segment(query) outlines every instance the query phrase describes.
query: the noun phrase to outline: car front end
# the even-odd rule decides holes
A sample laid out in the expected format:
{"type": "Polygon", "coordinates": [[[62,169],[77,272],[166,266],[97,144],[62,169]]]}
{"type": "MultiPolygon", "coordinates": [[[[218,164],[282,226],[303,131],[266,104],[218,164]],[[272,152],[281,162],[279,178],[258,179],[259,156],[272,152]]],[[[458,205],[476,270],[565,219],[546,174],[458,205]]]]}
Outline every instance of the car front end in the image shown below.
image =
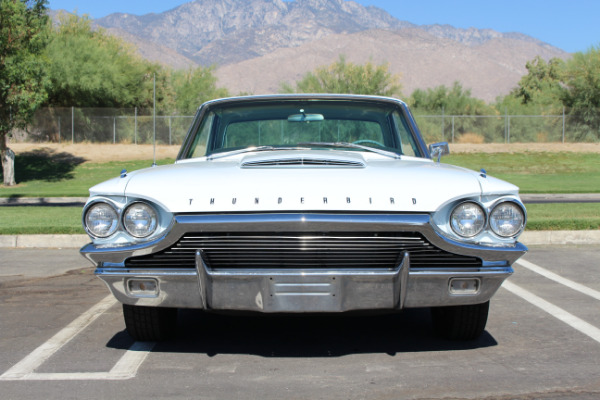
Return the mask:
{"type": "Polygon", "coordinates": [[[484,328],[489,300],[512,271],[512,264],[528,250],[516,240],[526,225],[526,213],[515,186],[484,174],[432,161],[406,105],[398,100],[365,96],[287,96],[259,96],[210,102],[201,107],[175,164],[131,172],[94,187],[83,213],[83,222],[93,241],[80,250],[96,267],[96,273],[123,305],[129,333],[141,340],[155,340],[164,337],[133,325],[152,314],[153,324],[164,329],[161,314],[172,324],[174,314],[165,310],[195,308],[210,311],[243,311],[267,313],[295,313],[397,310],[431,306],[435,323],[451,337],[467,339],[478,336],[484,328]],[[456,331],[456,314],[474,310],[481,315],[466,329],[456,331]]]}

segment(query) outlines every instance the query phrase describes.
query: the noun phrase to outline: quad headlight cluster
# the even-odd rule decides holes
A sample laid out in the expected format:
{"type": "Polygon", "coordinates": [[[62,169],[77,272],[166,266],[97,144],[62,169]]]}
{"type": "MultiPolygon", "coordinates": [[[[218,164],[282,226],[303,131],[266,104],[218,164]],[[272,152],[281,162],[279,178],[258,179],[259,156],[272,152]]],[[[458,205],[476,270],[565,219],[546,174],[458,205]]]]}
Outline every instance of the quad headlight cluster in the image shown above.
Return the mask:
{"type": "Polygon", "coordinates": [[[141,202],[135,202],[129,205],[120,212],[110,203],[101,201],[93,204],[85,211],[83,219],[85,227],[89,234],[97,238],[106,238],[111,236],[121,228],[125,230],[128,234],[138,239],[146,238],[155,232],[159,224],[159,219],[157,211],[151,205],[141,202]]]}
{"type": "Polygon", "coordinates": [[[507,238],[512,237],[520,233],[524,227],[525,221],[525,214],[523,208],[516,203],[511,201],[505,201],[494,205],[488,215],[481,205],[474,202],[469,201],[458,204],[452,211],[450,215],[450,225],[454,233],[464,238],[472,238],[478,235],[487,227],[496,235],[503,238],[507,238]]]}

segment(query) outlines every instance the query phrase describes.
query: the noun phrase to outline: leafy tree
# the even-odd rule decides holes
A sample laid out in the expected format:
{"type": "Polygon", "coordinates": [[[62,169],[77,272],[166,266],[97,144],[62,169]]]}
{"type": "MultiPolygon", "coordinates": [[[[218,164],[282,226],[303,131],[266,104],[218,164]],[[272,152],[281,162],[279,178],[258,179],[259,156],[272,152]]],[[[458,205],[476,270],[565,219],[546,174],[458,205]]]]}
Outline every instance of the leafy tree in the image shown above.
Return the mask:
{"type": "Polygon", "coordinates": [[[593,47],[585,53],[575,53],[571,59],[567,61],[563,77],[563,81],[564,87],[561,96],[564,106],[570,109],[569,113],[577,126],[576,131],[576,138],[579,140],[592,140],[596,141],[600,140],[600,48],[593,47]]]}
{"type": "Polygon", "coordinates": [[[194,114],[198,106],[205,101],[215,98],[229,96],[228,91],[223,88],[216,87],[217,78],[213,75],[214,67],[199,67],[194,69],[175,71],[172,74],[171,81],[172,89],[174,93],[174,104],[177,112],[185,114],[194,114]]]}
{"type": "MultiPolygon", "coordinates": [[[[440,114],[456,116],[461,116],[458,118],[453,118],[454,123],[453,128],[454,135],[462,135],[468,133],[474,133],[480,136],[477,132],[485,132],[486,140],[492,140],[493,133],[486,127],[490,120],[485,120],[476,116],[488,115],[493,114],[493,109],[486,104],[483,100],[472,97],[470,90],[464,89],[459,82],[454,82],[453,86],[449,88],[444,85],[424,90],[420,89],[415,90],[411,95],[408,101],[416,114],[440,114]]],[[[439,133],[440,121],[429,119],[431,118],[423,119],[419,118],[419,125],[427,141],[439,140],[439,133]]],[[[444,131],[447,127],[442,116],[441,126],[444,131]]]]}
{"type": "MultiPolygon", "coordinates": [[[[570,128],[566,132],[575,140],[589,140],[596,141],[600,140],[600,52],[598,48],[593,47],[585,53],[581,52],[575,53],[572,58],[566,61],[554,58],[547,62],[538,57],[526,64],[528,74],[522,77],[517,87],[508,95],[498,101],[496,106],[500,113],[508,112],[529,115],[549,114],[560,115],[565,107],[568,111],[570,128]]],[[[522,129],[524,137],[529,136],[528,140],[535,140],[533,127],[522,129]]],[[[555,128],[562,130],[563,118],[557,118],[554,122],[555,128]]],[[[511,133],[515,131],[511,125],[511,133]]],[[[545,131],[552,130],[549,126],[545,131]]]]}
{"type": "Polygon", "coordinates": [[[423,111],[432,112],[439,112],[443,109],[445,114],[464,115],[484,115],[490,112],[490,108],[486,105],[484,101],[473,97],[470,90],[464,89],[459,82],[454,82],[453,86],[449,88],[444,85],[424,90],[422,89],[416,89],[409,98],[409,102],[413,108],[423,111]]]}
{"type": "Polygon", "coordinates": [[[510,93],[510,96],[520,100],[522,104],[532,104],[538,106],[552,106],[560,103],[561,87],[561,81],[565,64],[563,60],[558,58],[554,58],[547,62],[539,56],[525,64],[528,71],[527,75],[523,76],[519,82],[518,86],[510,93]]]}
{"type": "Polygon", "coordinates": [[[24,127],[30,119],[38,105],[44,101],[45,97],[44,85],[45,73],[45,63],[41,55],[47,42],[48,30],[48,19],[46,15],[46,0],[0,0],[0,151],[2,160],[4,185],[9,186],[15,185],[14,174],[14,153],[8,147],[7,142],[10,131],[16,127],[24,127]]]}
{"type": "Polygon", "coordinates": [[[401,96],[401,85],[397,76],[391,74],[388,69],[390,65],[386,64],[376,66],[369,62],[363,65],[359,65],[347,62],[344,56],[340,56],[338,60],[330,65],[318,67],[314,72],[307,73],[296,85],[295,91],[289,84],[282,84],[282,92],[321,93],[341,93],[375,95],[390,96],[401,96]]]}
{"type": "MultiPolygon", "coordinates": [[[[564,89],[562,81],[565,63],[562,59],[556,58],[546,61],[539,56],[526,63],[527,74],[522,77],[517,85],[508,95],[498,98],[494,105],[499,115],[518,115],[522,116],[555,115],[562,115],[563,105],[561,99],[561,94],[564,89]]],[[[504,135],[510,134],[510,140],[524,142],[554,140],[559,140],[562,135],[562,118],[515,118],[504,121],[509,130],[504,132],[504,135]]]]}
{"type": "Polygon", "coordinates": [[[166,101],[166,74],[162,72],[161,67],[143,60],[134,53],[134,49],[119,38],[109,35],[103,29],[92,29],[91,20],[86,16],[64,14],[59,17],[59,23],[54,30],[51,41],[47,48],[47,55],[50,61],[48,91],[49,95],[47,103],[54,106],[97,107],[151,107],[153,99],[153,77],[156,72],[157,79],[157,102],[166,101]]]}

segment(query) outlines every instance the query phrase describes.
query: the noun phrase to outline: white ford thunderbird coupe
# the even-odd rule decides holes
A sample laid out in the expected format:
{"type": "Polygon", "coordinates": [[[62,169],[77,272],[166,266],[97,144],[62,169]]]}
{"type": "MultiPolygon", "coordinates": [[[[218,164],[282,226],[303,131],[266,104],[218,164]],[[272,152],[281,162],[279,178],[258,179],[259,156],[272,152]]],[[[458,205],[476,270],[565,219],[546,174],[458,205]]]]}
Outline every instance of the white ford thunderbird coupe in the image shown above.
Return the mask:
{"type": "Polygon", "coordinates": [[[136,340],[151,341],[166,339],[176,332],[177,308],[195,308],[213,312],[237,311],[268,313],[333,313],[357,311],[399,311],[405,308],[430,307],[433,327],[442,336],[457,339],[476,339],[485,329],[490,299],[505,279],[513,273],[512,264],[528,250],[516,240],[526,225],[526,212],[515,186],[482,173],[440,163],[438,158],[449,150],[445,142],[426,146],[406,104],[393,98],[351,95],[273,95],[219,99],[202,104],[174,164],[129,172],[90,189],[90,197],[83,211],[83,225],[93,241],[80,250],[96,267],[95,272],[122,304],[127,332],[136,340]]]}

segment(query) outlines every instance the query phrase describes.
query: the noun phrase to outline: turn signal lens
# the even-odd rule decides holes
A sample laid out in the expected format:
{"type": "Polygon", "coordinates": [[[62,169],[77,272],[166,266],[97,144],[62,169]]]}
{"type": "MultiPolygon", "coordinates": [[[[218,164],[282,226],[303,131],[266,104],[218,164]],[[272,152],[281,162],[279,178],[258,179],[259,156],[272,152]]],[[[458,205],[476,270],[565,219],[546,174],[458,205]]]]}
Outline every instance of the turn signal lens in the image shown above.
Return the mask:
{"type": "Polygon", "coordinates": [[[158,282],[154,279],[142,279],[134,278],[128,280],[126,286],[128,291],[130,295],[137,297],[157,297],[159,293],[159,287],[158,282]]]}
{"type": "Polygon", "coordinates": [[[104,238],[110,236],[117,230],[118,224],[118,216],[116,210],[111,205],[101,202],[93,205],[87,210],[84,218],[86,230],[95,237],[104,238]]]}
{"type": "Polygon", "coordinates": [[[450,224],[454,232],[460,236],[468,238],[473,237],[480,233],[483,229],[485,225],[485,213],[479,205],[471,202],[466,202],[457,206],[452,212],[450,218],[450,224]]]}
{"type": "Polygon", "coordinates": [[[134,203],[125,210],[123,217],[123,224],[128,233],[137,238],[143,238],[151,235],[156,229],[158,225],[158,220],[156,211],[149,205],[142,203],[134,203]]]}
{"type": "Polygon", "coordinates": [[[476,278],[452,278],[449,283],[449,291],[451,294],[462,295],[472,295],[478,293],[481,285],[480,280],[476,278]]]}
{"type": "Polygon", "coordinates": [[[524,226],[524,221],[525,219],[523,210],[517,204],[510,202],[503,202],[496,206],[490,214],[490,226],[493,232],[499,236],[504,237],[511,237],[520,233],[524,226]]]}

